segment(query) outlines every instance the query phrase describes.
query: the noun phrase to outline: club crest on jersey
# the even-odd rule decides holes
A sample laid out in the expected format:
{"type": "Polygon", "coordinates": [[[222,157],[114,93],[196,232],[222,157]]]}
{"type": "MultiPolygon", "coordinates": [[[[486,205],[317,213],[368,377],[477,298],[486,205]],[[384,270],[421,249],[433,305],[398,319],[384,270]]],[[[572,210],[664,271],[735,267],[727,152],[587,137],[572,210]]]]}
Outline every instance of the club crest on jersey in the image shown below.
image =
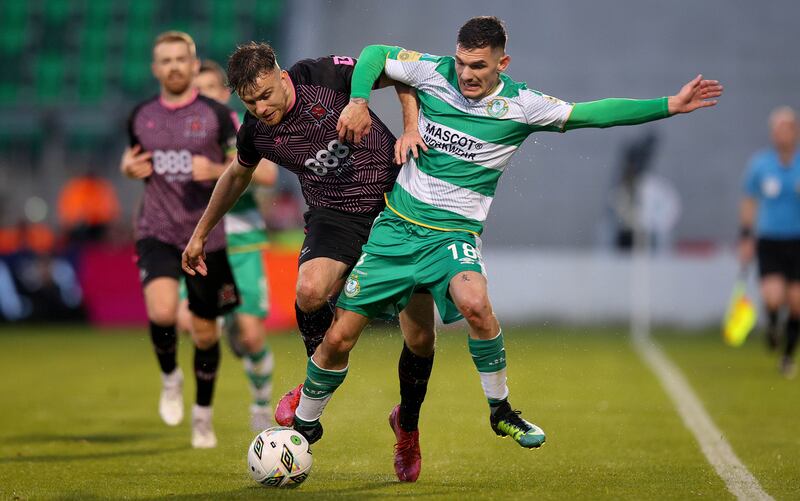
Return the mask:
{"type": "Polygon", "coordinates": [[[361,289],[358,275],[352,273],[348,278],[344,288],[345,295],[350,298],[354,297],[358,295],[361,289]]]}
{"type": "Polygon", "coordinates": [[[415,51],[405,50],[401,50],[397,56],[397,60],[404,62],[409,62],[418,61],[422,57],[421,53],[415,51]]]}
{"type": "Polygon", "coordinates": [[[317,101],[308,108],[307,113],[316,123],[316,125],[320,125],[331,113],[321,102],[317,101]]]}
{"type": "Polygon", "coordinates": [[[207,133],[206,119],[202,117],[193,116],[186,118],[185,123],[184,136],[187,138],[205,138],[207,133]]]}
{"type": "Polygon", "coordinates": [[[508,112],[509,108],[508,103],[505,99],[501,98],[496,98],[491,100],[488,104],[486,108],[487,113],[491,116],[495,118],[501,118],[508,112]]]}

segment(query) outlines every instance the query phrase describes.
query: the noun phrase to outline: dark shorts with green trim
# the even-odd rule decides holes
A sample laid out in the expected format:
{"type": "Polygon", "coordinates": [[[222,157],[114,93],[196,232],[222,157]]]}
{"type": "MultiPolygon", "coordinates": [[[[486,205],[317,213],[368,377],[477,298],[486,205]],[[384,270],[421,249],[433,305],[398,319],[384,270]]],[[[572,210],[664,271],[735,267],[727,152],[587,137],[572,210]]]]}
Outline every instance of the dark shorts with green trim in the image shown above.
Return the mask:
{"type": "Polygon", "coordinates": [[[399,217],[389,209],[385,209],[376,220],[368,241],[362,250],[362,254],[348,278],[337,306],[373,318],[392,318],[406,307],[413,293],[427,291],[431,293],[444,323],[451,323],[463,318],[453,302],[448,290],[451,279],[460,272],[473,271],[486,275],[480,251],[480,238],[468,232],[434,230],[411,223],[399,217]]]}

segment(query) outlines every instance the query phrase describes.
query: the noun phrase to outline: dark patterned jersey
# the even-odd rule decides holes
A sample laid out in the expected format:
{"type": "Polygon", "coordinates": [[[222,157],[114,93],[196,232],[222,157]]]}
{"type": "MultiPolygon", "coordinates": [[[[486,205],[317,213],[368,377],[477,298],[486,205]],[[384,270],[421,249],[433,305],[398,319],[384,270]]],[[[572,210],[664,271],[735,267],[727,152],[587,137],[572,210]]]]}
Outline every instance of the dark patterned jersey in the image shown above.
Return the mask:
{"type": "Polygon", "coordinates": [[[311,207],[322,207],[358,214],[370,214],[381,210],[384,205],[384,193],[390,191],[400,169],[393,163],[395,137],[371,110],[372,129],[357,146],[339,142],[336,127],[339,115],[350,100],[350,84],[355,58],[332,56],[312,60],[302,60],[289,69],[288,73],[295,92],[295,100],[280,123],[274,126],[269,126],[247,113],[237,139],[238,159],[243,166],[255,167],[262,158],[266,158],[288,169],[298,176],[306,203],[311,207]]]}
{"type": "MultiPolygon", "coordinates": [[[[131,147],[139,143],[143,150],[152,152],[153,173],[145,181],[145,189],[136,224],[136,239],[151,237],[173,245],[183,250],[208,203],[216,181],[197,182],[192,180],[192,155],[202,155],[217,163],[225,162],[226,154],[233,152],[238,121],[234,112],[224,105],[203,96],[196,95],[188,102],[176,107],[163,102],[158,96],[137,105],[128,121],[131,147]]],[[[218,250],[225,247],[224,225],[219,224],[210,232],[206,246],[207,251],[218,250]]]]}

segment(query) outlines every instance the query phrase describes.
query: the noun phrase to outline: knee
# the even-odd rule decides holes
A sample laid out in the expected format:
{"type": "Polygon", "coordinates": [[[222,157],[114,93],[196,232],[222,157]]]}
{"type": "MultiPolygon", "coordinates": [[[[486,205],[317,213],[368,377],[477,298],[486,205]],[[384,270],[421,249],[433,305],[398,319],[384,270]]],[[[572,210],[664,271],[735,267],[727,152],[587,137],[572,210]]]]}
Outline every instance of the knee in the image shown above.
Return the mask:
{"type": "Polygon", "coordinates": [[[436,333],[432,325],[430,328],[424,328],[420,327],[412,329],[408,332],[404,332],[404,340],[410,351],[416,355],[422,357],[428,357],[434,353],[436,333]]]}
{"type": "Polygon", "coordinates": [[[241,330],[240,339],[243,346],[244,346],[248,353],[257,353],[264,347],[265,337],[261,331],[254,329],[245,329],[247,328],[241,330]]]}
{"type": "Polygon", "coordinates": [[[327,302],[327,292],[319,284],[319,282],[309,279],[300,279],[297,284],[296,291],[296,298],[299,308],[306,313],[318,310],[327,302]]]}
{"type": "Polygon", "coordinates": [[[177,321],[177,313],[174,308],[172,308],[162,305],[156,305],[151,308],[148,315],[150,321],[161,326],[166,326],[175,325],[177,321]]]}
{"type": "Polygon", "coordinates": [[[484,296],[473,296],[460,301],[458,305],[460,311],[469,324],[475,326],[481,326],[490,323],[493,316],[488,298],[484,296]]]}
{"type": "Polygon", "coordinates": [[[200,323],[193,321],[192,339],[196,347],[203,350],[206,350],[212,347],[218,340],[215,323],[204,322],[200,323]]]}

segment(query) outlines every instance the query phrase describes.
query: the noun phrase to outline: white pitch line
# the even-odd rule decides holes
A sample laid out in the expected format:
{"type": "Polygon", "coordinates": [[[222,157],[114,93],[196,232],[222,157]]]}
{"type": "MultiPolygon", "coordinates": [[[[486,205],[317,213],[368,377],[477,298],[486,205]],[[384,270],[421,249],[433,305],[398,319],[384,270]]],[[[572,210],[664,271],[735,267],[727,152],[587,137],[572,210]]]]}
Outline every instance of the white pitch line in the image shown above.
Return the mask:
{"type": "Polygon", "coordinates": [[[636,351],[659,380],[675,406],[686,427],[694,436],[706,458],[731,493],[740,500],[775,500],[763,490],[758,481],[740,460],[704,408],[701,402],[681,372],[650,338],[649,264],[647,244],[639,246],[633,257],[631,338],[636,351]]]}
{"type": "Polygon", "coordinates": [[[637,351],[658,378],[673,402],[686,427],[694,436],[707,459],[733,495],[742,500],[774,500],[771,496],[764,491],[757,480],[740,460],[705,410],[702,404],[680,371],[652,341],[644,340],[634,337],[634,345],[637,351]]]}

